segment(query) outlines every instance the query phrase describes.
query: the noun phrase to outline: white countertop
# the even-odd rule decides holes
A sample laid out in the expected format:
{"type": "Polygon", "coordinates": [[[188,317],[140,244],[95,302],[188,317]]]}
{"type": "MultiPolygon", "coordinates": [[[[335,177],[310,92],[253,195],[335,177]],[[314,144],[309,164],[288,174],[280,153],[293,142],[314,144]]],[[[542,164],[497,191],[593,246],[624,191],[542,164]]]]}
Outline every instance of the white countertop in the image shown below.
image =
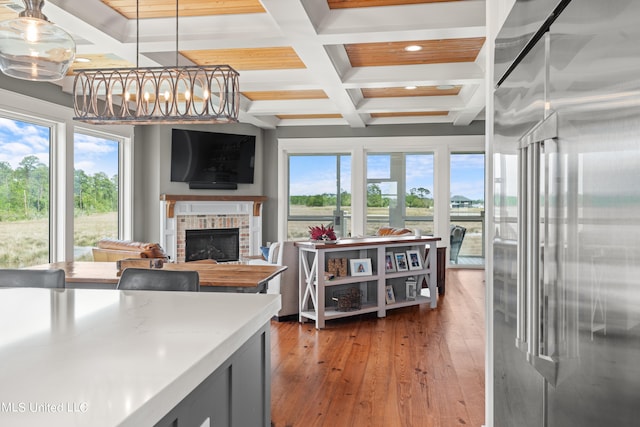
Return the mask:
{"type": "Polygon", "coordinates": [[[17,288],[0,290],[0,426],[86,426],[97,427],[130,426],[135,427],[150,426],[159,420],[277,313],[281,305],[279,295],[256,294],[132,291],[69,289],[63,290],[17,288]]]}

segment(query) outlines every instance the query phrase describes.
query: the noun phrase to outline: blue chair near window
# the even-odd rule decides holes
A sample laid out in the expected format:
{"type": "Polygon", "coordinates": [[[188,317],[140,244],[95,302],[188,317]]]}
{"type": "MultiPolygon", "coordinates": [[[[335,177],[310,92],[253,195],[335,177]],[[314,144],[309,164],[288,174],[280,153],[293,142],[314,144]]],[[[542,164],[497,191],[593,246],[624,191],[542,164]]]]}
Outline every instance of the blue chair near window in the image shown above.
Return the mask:
{"type": "Polygon", "coordinates": [[[458,264],[458,257],[461,246],[466,232],[466,228],[458,225],[452,225],[450,231],[450,262],[458,264]]]}
{"type": "Polygon", "coordinates": [[[56,288],[65,289],[65,273],[63,269],[42,270],[20,269],[0,269],[0,287],[20,287],[43,288],[56,288]]]}

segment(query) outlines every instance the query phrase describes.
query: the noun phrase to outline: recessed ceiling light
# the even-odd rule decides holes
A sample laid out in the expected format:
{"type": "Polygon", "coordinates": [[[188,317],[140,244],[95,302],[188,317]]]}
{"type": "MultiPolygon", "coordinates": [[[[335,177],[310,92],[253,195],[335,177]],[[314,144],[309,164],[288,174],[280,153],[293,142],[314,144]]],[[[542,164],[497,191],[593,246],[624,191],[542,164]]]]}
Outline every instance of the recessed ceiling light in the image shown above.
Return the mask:
{"type": "Polygon", "coordinates": [[[405,86],[405,89],[408,90],[413,90],[417,89],[417,86],[405,86]]]}
{"type": "Polygon", "coordinates": [[[422,50],[422,46],[416,45],[409,45],[405,47],[404,50],[408,52],[414,52],[422,50]]]}
{"type": "Polygon", "coordinates": [[[87,63],[91,62],[91,60],[87,58],[81,57],[76,57],[74,61],[74,62],[83,63],[87,63]]]}
{"type": "Polygon", "coordinates": [[[455,86],[451,85],[439,85],[435,87],[439,90],[450,90],[455,88],[455,86]]]}

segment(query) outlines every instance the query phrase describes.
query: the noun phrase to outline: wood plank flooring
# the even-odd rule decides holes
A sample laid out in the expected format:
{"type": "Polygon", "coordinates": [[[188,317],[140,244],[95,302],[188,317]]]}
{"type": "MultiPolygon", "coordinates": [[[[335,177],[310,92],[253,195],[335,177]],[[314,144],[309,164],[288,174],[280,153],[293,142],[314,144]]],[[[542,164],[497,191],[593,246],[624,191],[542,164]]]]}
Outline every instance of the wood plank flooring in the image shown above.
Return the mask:
{"type": "Polygon", "coordinates": [[[447,291],[445,297],[440,297],[437,310],[425,306],[401,308],[388,313],[386,318],[378,319],[375,314],[327,321],[325,330],[316,330],[312,323],[272,322],[271,330],[272,360],[272,426],[279,427],[347,426],[352,427],[393,427],[398,426],[429,427],[480,426],[484,424],[484,270],[448,269],[447,274],[447,291]]]}

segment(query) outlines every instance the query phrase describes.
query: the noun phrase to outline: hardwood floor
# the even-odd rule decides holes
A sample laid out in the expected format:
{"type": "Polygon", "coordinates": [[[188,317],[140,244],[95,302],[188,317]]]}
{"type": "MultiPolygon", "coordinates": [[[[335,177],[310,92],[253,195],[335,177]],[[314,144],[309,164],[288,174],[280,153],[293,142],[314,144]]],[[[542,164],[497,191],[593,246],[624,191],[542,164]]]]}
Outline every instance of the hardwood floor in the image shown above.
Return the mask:
{"type": "Polygon", "coordinates": [[[312,323],[272,322],[271,333],[272,397],[272,425],[276,427],[305,427],[314,426],[387,427],[404,426],[425,427],[480,426],[484,424],[484,270],[448,269],[446,295],[439,299],[438,308],[433,310],[425,305],[399,309],[389,312],[386,318],[377,319],[375,314],[327,321],[326,329],[316,330],[312,323]]]}

